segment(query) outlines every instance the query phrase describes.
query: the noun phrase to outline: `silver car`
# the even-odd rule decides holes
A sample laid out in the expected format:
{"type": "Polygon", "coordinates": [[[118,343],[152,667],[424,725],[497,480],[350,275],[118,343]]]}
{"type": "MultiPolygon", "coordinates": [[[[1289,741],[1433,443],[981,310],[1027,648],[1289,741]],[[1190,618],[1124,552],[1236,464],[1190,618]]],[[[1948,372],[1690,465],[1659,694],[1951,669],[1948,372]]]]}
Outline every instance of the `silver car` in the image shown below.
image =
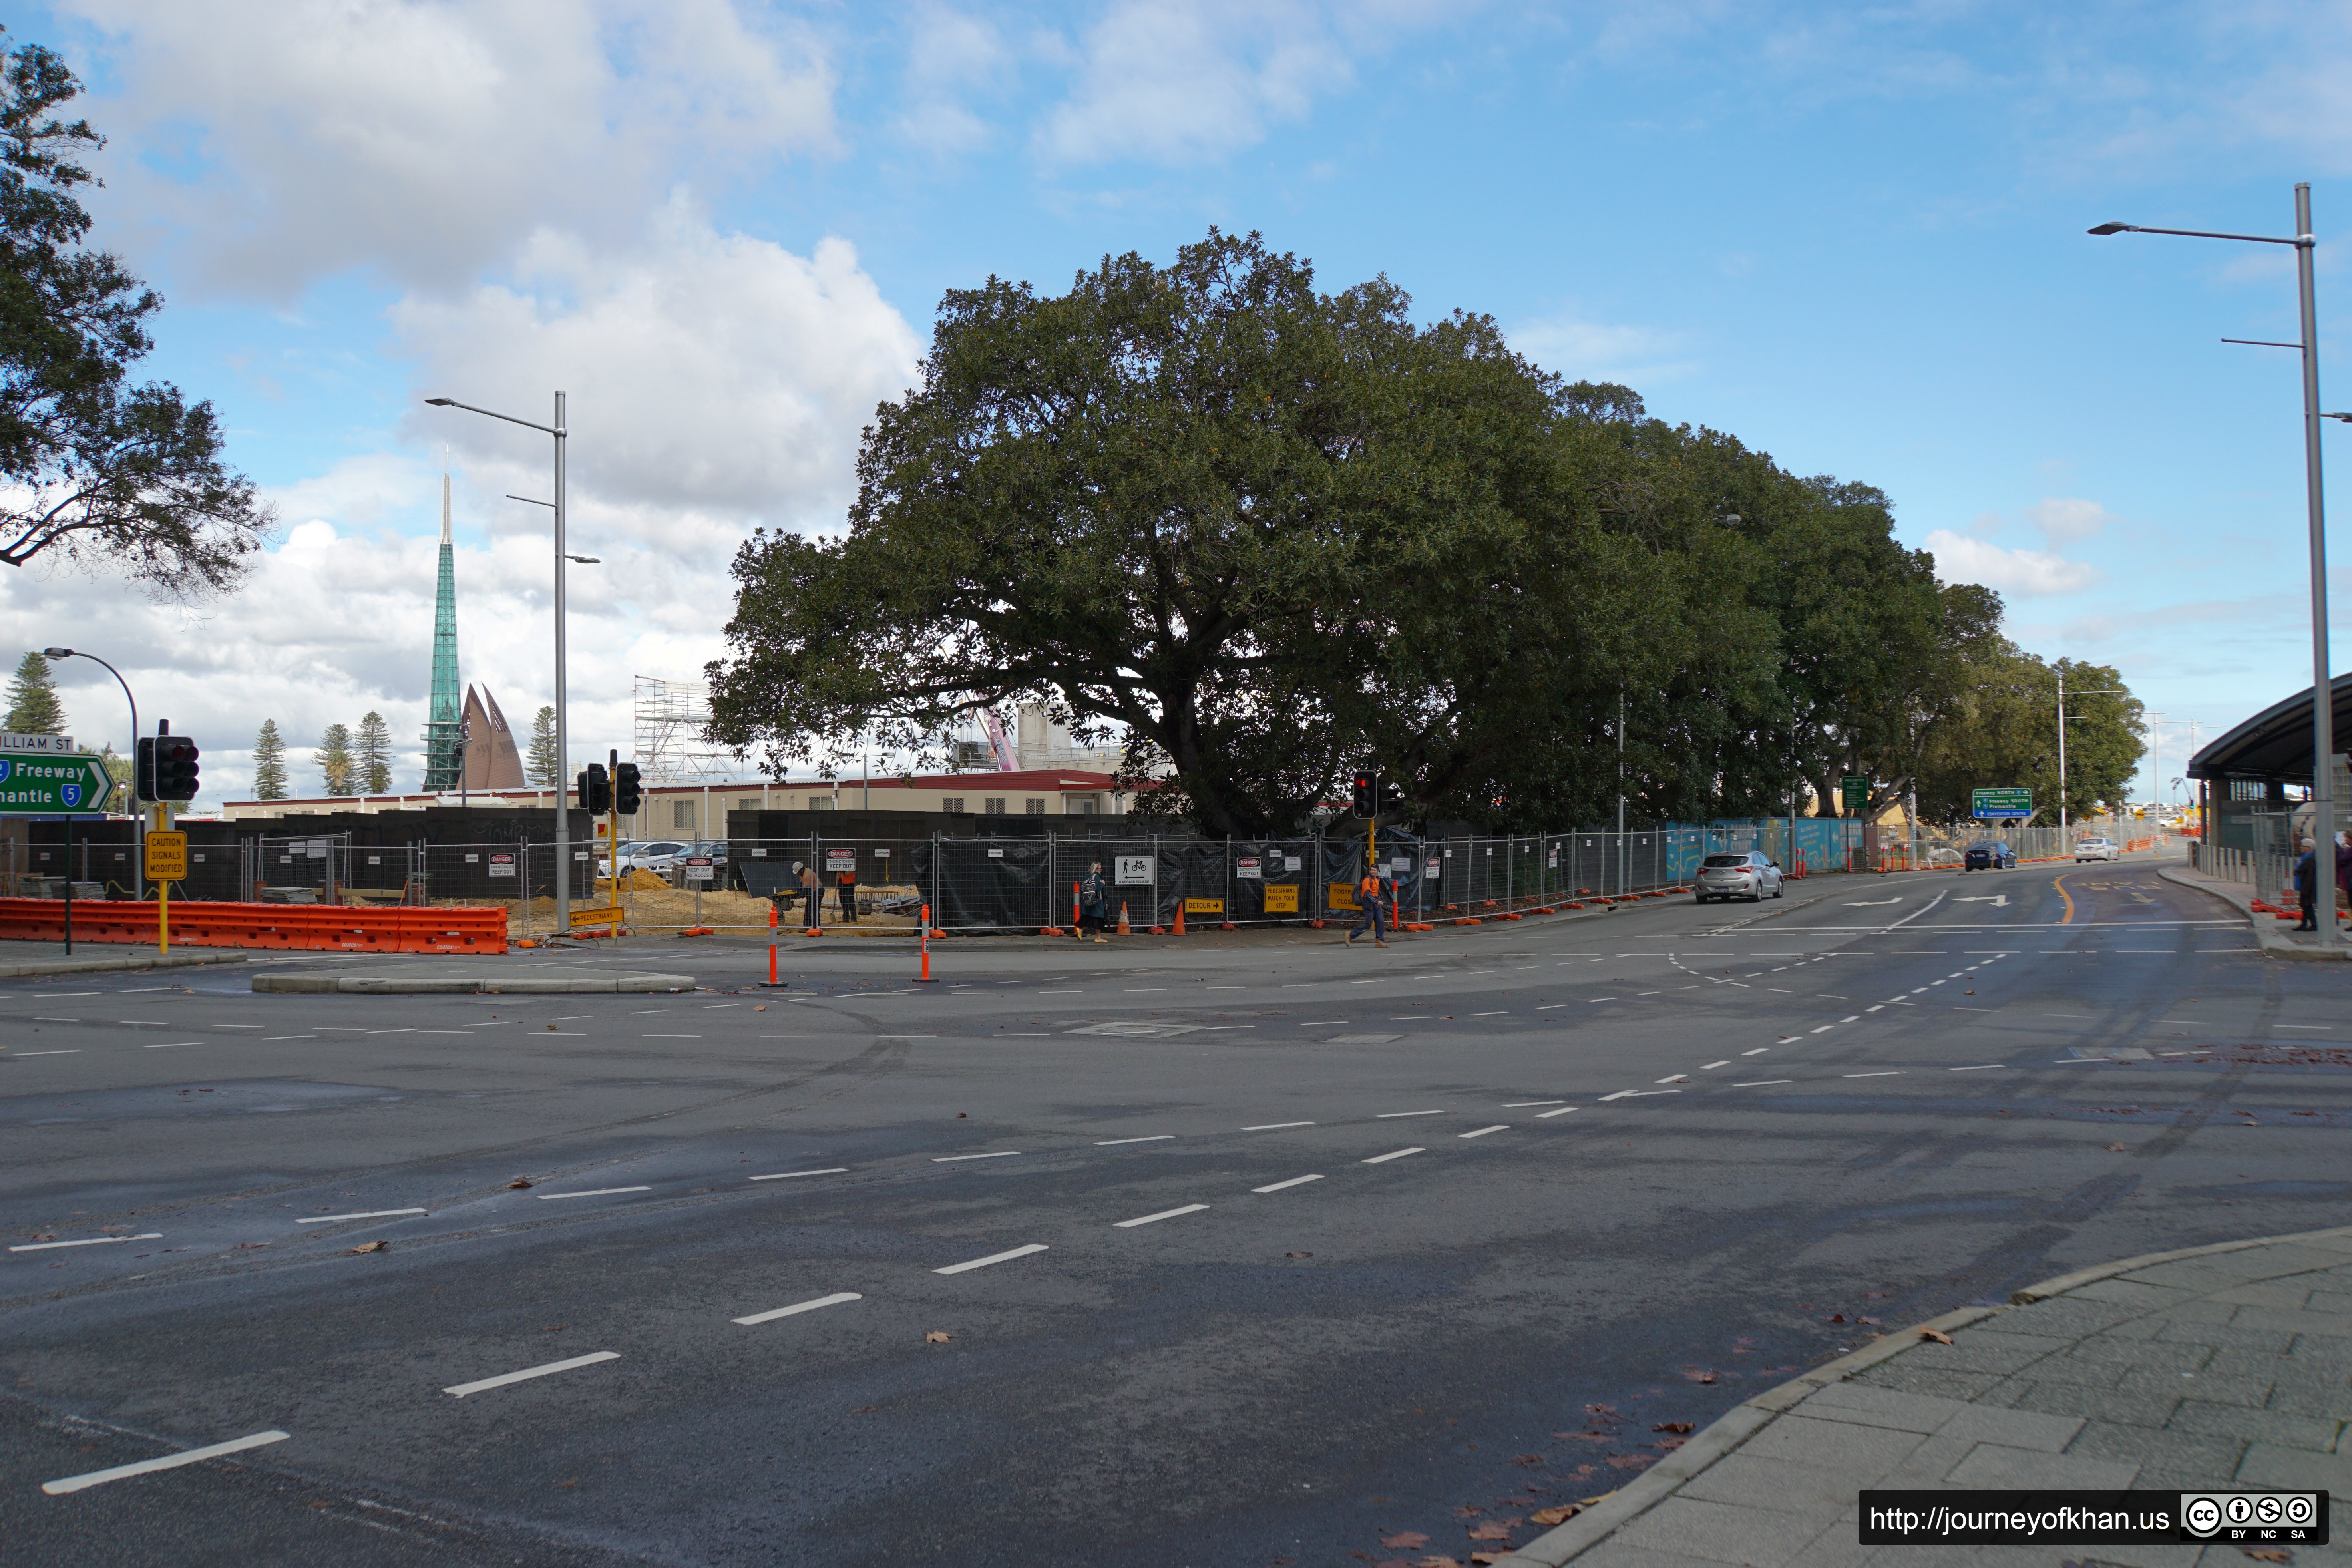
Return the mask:
{"type": "Polygon", "coordinates": [[[2074,858],[2078,864],[2092,860],[2114,861],[2120,858],[2121,849],[2112,838],[2097,836],[2088,836],[2079,840],[2074,847],[2074,858]]]}
{"type": "Polygon", "coordinates": [[[1706,857],[1694,885],[1696,903],[1738,898],[1758,902],[1767,896],[1780,898],[1783,890],[1783,875],[1778,865],[1759,851],[1718,853],[1706,857]]]}

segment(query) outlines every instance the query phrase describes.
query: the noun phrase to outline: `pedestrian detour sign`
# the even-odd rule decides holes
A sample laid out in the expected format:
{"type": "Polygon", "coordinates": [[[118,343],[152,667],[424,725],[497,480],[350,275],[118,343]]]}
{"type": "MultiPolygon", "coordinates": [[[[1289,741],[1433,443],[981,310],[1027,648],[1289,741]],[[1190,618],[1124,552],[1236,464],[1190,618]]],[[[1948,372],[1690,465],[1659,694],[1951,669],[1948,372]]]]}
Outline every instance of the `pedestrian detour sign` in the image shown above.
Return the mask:
{"type": "Polygon", "coordinates": [[[62,755],[9,752],[0,753],[0,814],[35,814],[94,813],[103,810],[113,784],[98,757],[87,754],[62,755]]]}
{"type": "Polygon", "coordinates": [[[2028,786],[1978,788],[1972,790],[1972,816],[1980,819],[2025,819],[2032,816],[2032,791],[2028,786]]]}

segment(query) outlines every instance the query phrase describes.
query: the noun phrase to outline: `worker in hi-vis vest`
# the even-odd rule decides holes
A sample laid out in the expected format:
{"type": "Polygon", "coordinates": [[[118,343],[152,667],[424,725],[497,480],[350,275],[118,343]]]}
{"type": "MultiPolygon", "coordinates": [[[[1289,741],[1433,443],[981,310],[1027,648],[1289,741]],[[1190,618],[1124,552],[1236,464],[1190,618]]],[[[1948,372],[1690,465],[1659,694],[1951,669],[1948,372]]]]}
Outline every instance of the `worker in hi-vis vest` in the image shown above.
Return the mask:
{"type": "Polygon", "coordinates": [[[1348,932],[1346,940],[1349,944],[1369,926],[1378,945],[1385,945],[1382,900],[1383,885],[1376,871],[1368,870],[1357,884],[1356,894],[1362,911],[1355,926],[1348,932]]]}

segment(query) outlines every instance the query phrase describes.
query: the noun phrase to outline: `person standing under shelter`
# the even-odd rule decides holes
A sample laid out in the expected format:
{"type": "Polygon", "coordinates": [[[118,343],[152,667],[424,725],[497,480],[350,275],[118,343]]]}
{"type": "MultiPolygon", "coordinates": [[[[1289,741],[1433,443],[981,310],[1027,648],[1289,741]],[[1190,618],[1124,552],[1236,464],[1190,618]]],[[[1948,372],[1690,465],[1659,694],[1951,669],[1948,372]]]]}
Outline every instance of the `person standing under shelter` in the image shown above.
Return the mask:
{"type": "Polygon", "coordinates": [[[2294,864],[2294,878],[2300,906],[2300,921],[2294,929],[2297,931],[2316,931],[2316,865],[2314,841],[2307,837],[2300,841],[2301,856],[2294,864]]]}
{"type": "Polygon", "coordinates": [[[803,900],[805,926],[810,929],[816,929],[822,925],[821,886],[815,868],[804,862],[794,862],[803,900]]]}
{"type": "Polygon", "coordinates": [[[1375,868],[1369,868],[1357,884],[1356,895],[1362,910],[1356,924],[1347,934],[1346,942],[1349,945],[1369,926],[1378,945],[1388,946],[1383,934],[1383,884],[1375,868]]]}
{"type": "Polygon", "coordinates": [[[853,853],[837,875],[836,890],[841,915],[845,923],[856,923],[858,919],[856,902],[857,882],[853,853]]]}

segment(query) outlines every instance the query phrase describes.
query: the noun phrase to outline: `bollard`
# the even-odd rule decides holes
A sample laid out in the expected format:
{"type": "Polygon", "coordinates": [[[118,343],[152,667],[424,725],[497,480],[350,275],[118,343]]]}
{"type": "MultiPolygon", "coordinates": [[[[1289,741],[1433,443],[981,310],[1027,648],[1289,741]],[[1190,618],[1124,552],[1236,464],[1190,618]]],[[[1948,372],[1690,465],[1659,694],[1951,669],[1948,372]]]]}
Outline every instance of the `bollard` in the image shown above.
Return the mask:
{"type": "Polygon", "coordinates": [[[1117,931],[1118,935],[1127,936],[1131,934],[1128,904],[1122,900],[1117,931]]]}
{"type": "Polygon", "coordinates": [[[1184,900],[1179,898],[1172,932],[1175,936],[1181,936],[1186,934],[1184,900]]]}
{"type": "Polygon", "coordinates": [[[768,921],[772,939],[768,946],[768,978],[761,984],[767,988],[784,988],[784,984],[778,979],[778,965],[775,932],[779,922],[775,902],[772,900],[768,921]]]}
{"type": "Polygon", "coordinates": [[[931,932],[930,910],[927,903],[920,908],[921,930],[921,970],[918,984],[933,984],[929,966],[928,944],[931,932]]]}

